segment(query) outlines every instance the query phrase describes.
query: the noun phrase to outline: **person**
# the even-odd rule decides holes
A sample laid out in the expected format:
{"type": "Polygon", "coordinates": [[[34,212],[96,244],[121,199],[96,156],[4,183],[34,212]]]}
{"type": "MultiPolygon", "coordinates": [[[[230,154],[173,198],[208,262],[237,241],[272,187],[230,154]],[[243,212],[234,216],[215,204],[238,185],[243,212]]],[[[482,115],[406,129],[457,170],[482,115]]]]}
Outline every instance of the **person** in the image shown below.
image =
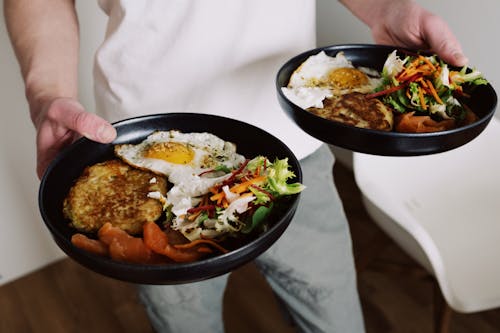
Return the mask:
{"type": "MultiPolygon", "coordinates": [[[[80,136],[104,143],[111,143],[117,134],[110,122],[138,115],[171,112],[198,112],[228,116],[259,126],[284,141],[300,159],[304,182],[306,186],[294,219],[282,237],[255,261],[299,330],[306,332],[364,332],[364,326],[356,285],[356,278],[347,221],[332,179],[333,156],[327,146],[301,131],[280,109],[275,96],[274,77],[280,65],[290,57],[315,46],[315,2],[310,0],[208,0],[99,0],[100,6],[109,17],[105,39],[96,54],[94,72],[95,81],[96,113],[87,112],[78,101],[77,75],[79,27],[73,0],[4,0],[7,28],[24,78],[31,119],[37,131],[37,173],[40,178],[50,162],[62,148],[80,136]]],[[[375,42],[434,51],[451,64],[461,66],[467,62],[460,45],[445,21],[411,0],[341,0],[342,4],[370,28],[375,42]]],[[[177,286],[139,286],[140,295],[157,332],[222,332],[224,327],[221,318],[222,297],[227,275],[199,282],[177,286]]]]}

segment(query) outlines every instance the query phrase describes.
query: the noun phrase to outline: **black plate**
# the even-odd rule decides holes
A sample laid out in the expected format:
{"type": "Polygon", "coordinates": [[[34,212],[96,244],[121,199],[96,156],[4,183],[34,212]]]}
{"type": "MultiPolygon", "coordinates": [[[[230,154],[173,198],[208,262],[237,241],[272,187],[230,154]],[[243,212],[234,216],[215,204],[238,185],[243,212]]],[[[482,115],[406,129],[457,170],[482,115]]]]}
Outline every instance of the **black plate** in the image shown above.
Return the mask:
{"type": "Polygon", "coordinates": [[[345,56],[356,66],[362,66],[371,68],[381,71],[388,55],[395,49],[404,50],[414,53],[416,51],[391,46],[356,44],[334,45],[310,50],[294,57],[285,63],[278,72],[276,79],[276,86],[279,103],[288,116],[294,121],[305,131],[318,139],[333,145],[359,152],[378,155],[393,156],[408,156],[423,155],[442,152],[456,148],[469,142],[482,132],[489,122],[495,111],[497,102],[497,96],[491,84],[479,86],[473,92],[468,104],[480,119],[476,123],[450,130],[432,133],[408,133],[388,132],[359,128],[328,120],[313,114],[295,105],[286,98],[280,88],[287,85],[294,70],[310,56],[322,51],[331,56],[335,56],[338,52],[343,51],[345,56]]]}
{"type": "Polygon", "coordinates": [[[299,162],[288,147],[274,136],[254,126],[232,119],[211,115],[179,113],[143,116],[114,123],[118,133],[117,139],[111,144],[99,144],[84,138],[78,140],[66,149],[50,164],[41,181],[39,192],[39,208],[43,219],[58,246],[67,254],[82,265],[94,271],[110,277],[131,282],[151,284],[174,284],[192,282],[217,276],[228,272],[255,258],[271,246],[284,232],[295,212],[300,195],[294,195],[287,201],[285,209],[279,211],[271,228],[244,245],[228,253],[192,263],[161,265],[143,265],[123,263],[100,257],[74,247],[69,240],[76,230],[68,226],[68,221],[63,217],[62,210],[63,201],[73,183],[87,166],[113,158],[113,145],[121,143],[138,143],[155,130],[164,130],[177,129],[183,132],[210,132],[225,140],[236,143],[238,152],[248,158],[263,154],[272,160],[276,157],[281,159],[287,157],[292,169],[297,176],[294,180],[301,182],[302,176],[299,162]]]}

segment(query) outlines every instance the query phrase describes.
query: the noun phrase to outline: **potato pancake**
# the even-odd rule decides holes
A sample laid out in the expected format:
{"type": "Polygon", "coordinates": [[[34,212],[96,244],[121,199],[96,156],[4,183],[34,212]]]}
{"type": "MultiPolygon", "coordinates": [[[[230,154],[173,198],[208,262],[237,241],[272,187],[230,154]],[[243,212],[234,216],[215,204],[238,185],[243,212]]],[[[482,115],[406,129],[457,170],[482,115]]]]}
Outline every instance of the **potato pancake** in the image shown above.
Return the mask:
{"type": "Polygon", "coordinates": [[[350,93],[341,96],[324,99],[324,108],[308,108],[309,111],[321,117],[349,125],[363,128],[387,131],[391,131],[394,123],[392,109],[377,99],[373,98],[369,99],[363,93],[350,93]]]}
{"type": "Polygon", "coordinates": [[[108,222],[131,234],[141,233],[143,225],[146,221],[156,221],[162,214],[162,205],[158,200],[148,197],[148,193],[157,191],[165,195],[167,183],[165,178],[143,170],[136,169],[119,160],[110,160],[87,167],[70,190],[64,201],[63,208],[64,216],[71,220],[71,226],[83,232],[96,232],[103,225],[108,222]]]}

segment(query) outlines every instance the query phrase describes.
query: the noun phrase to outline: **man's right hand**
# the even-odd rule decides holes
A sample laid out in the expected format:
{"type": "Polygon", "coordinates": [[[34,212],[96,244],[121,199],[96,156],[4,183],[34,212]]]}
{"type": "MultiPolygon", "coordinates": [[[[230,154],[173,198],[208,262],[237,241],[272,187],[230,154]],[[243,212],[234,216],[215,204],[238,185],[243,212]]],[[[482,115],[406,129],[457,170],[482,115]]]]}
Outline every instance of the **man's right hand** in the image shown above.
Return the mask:
{"type": "Polygon", "coordinates": [[[81,136],[84,136],[94,141],[102,143],[111,143],[116,137],[116,131],[110,123],[96,115],[92,113],[87,112],[81,104],[74,99],[68,98],[53,98],[40,103],[37,111],[32,110],[33,120],[37,133],[36,144],[37,142],[37,174],[40,179],[49,164],[64,147],[68,145],[81,136]]]}

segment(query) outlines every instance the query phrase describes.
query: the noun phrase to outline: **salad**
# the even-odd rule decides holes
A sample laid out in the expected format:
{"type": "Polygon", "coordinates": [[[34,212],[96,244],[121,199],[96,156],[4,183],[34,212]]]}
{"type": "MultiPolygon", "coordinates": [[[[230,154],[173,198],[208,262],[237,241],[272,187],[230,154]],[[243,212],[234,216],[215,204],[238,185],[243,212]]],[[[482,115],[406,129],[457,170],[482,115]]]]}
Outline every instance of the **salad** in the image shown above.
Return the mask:
{"type": "Polygon", "coordinates": [[[225,166],[204,172],[203,176],[220,177],[220,173],[227,174],[223,181],[211,187],[207,193],[199,197],[197,205],[187,210],[185,214],[177,216],[172,213],[171,206],[165,201],[166,220],[164,225],[181,232],[190,241],[202,239],[222,240],[228,236],[264,231],[268,227],[266,220],[281,198],[301,192],[306,187],[299,182],[288,182],[296,176],[290,169],[287,158],[281,159],[276,159],[272,162],[263,156],[258,156],[250,160],[246,160],[235,170],[228,170],[225,166]]]}
{"type": "MultiPolygon", "coordinates": [[[[424,127],[420,131],[442,130],[454,127],[459,124],[472,122],[477,118],[463,101],[469,97],[470,90],[475,86],[488,83],[480,71],[473,69],[469,71],[466,66],[458,70],[453,70],[435,55],[426,56],[422,55],[406,55],[403,59],[398,56],[395,49],[387,58],[382,71],[382,83],[374,93],[368,95],[369,98],[380,98],[383,102],[392,106],[396,113],[404,115],[400,120],[405,122],[419,120],[424,127]],[[411,120],[415,117],[421,118],[411,120]]],[[[396,131],[406,131],[404,122],[402,128],[398,129],[396,123],[396,131]]]]}

